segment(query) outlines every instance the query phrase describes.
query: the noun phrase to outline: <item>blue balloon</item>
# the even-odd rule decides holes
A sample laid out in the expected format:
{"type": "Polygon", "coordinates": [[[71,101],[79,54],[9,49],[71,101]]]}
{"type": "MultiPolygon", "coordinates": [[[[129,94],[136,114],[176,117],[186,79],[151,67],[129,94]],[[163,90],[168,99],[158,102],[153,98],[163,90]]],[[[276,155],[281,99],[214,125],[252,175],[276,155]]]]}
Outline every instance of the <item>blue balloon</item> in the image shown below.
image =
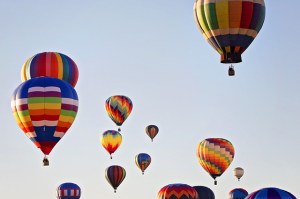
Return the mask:
{"type": "Polygon", "coordinates": [[[60,199],[79,199],[81,195],[81,190],[79,186],[77,184],[68,182],[69,183],[64,183],[59,186],[58,185],[57,192],[57,198],[60,199]]]}

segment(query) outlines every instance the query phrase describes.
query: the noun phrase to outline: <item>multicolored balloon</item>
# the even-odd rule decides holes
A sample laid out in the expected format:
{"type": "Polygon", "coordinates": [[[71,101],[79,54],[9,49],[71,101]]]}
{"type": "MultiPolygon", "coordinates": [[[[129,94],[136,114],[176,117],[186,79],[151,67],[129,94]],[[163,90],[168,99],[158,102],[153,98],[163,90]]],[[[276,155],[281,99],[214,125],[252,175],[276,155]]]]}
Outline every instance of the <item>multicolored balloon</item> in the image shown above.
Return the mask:
{"type": "Polygon", "coordinates": [[[116,165],[113,165],[109,167],[105,170],[105,176],[110,185],[114,188],[114,191],[115,193],[118,187],[122,182],[126,176],[126,172],[124,168],[120,166],[116,165]]]}
{"type": "Polygon", "coordinates": [[[112,153],[114,153],[118,148],[121,145],[122,141],[122,136],[118,131],[112,130],[106,130],[102,135],[100,139],[102,145],[110,155],[111,160],[112,158],[112,153]]]}
{"type": "Polygon", "coordinates": [[[146,128],[146,134],[150,137],[152,142],[153,142],[154,137],[158,134],[159,130],[159,128],[155,125],[148,125],[146,128]]]}
{"type": "Polygon", "coordinates": [[[265,5],[264,0],[251,1],[247,0],[196,0],[194,4],[194,17],[197,25],[203,36],[208,42],[221,56],[221,63],[237,63],[242,62],[241,54],[248,48],[255,38],[263,25],[265,17],[265,5]]]}
{"type": "Polygon", "coordinates": [[[198,146],[196,151],[199,163],[210,175],[215,181],[215,185],[217,184],[216,177],[218,177],[222,175],[232,162],[235,153],[234,148],[230,141],[227,140],[222,138],[209,138],[200,142],[198,146]]]}
{"type": "Polygon", "coordinates": [[[198,199],[198,194],[196,190],[192,187],[186,184],[182,184],[178,183],[179,184],[171,184],[167,185],[160,189],[159,193],[158,191],[157,199],[198,199]]]}
{"type": "Polygon", "coordinates": [[[229,199],[245,199],[247,197],[248,193],[245,189],[239,188],[238,188],[231,190],[229,193],[229,199]]]}
{"type": "Polygon", "coordinates": [[[53,52],[42,52],[44,53],[39,53],[29,58],[24,64],[21,71],[21,78],[23,82],[32,78],[43,77],[43,76],[57,78],[65,81],[72,85],[74,88],[78,80],[79,72],[76,63],[68,56],[61,53],[53,52]]]}
{"type": "Polygon", "coordinates": [[[198,199],[215,199],[215,197],[214,193],[210,188],[203,186],[194,186],[193,188],[197,191],[198,195],[198,199]]]}
{"type": "Polygon", "coordinates": [[[240,179],[244,174],[244,169],[240,167],[238,167],[234,169],[234,175],[238,180],[239,182],[240,180],[240,179]]]}
{"type": "Polygon", "coordinates": [[[136,154],[135,161],[135,162],[138,168],[141,168],[139,169],[143,172],[141,173],[144,174],[144,172],[150,164],[151,163],[151,159],[150,155],[149,155],[145,153],[141,153],[137,155],[136,154]]]}
{"type": "Polygon", "coordinates": [[[46,155],[49,155],[54,147],[66,133],[74,121],[78,110],[78,97],[76,92],[72,86],[64,81],[55,78],[47,77],[41,77],[35,78],[26,81],[17,87],[13,94],[11,102],[11,106],[15,120],[25,134],[45,155],[45,160],[47,160],[46,155]]]}
{"type": "Polygon", "coordinates": [[[60,199],[79,199],[81,196],[81,190],[79,186],[77,184],[68,182],[69,183],[64,183],[59,186],[58,185],[57,192],[57,198],[60,199]]]}
{"type": "MultiPolygon", "coordinates": [[[[132,101],[128,97],[120,95],[116,95],[108,98],[105,103],[105,108],[107,112],[108,115],[117,126],[121,126],[130,114],[132,110],[133,106],[132,101]]],[[[120,131],[120,127],[118,130],[120,131]]]]}
{"type": "Polygon", "coordinates": [[[287,191],[277,188],[272,187],[270,188],[264,188],[256,191],[248,195],[245,199],[296,199],[296,197],[294,195],[287,191]]]}

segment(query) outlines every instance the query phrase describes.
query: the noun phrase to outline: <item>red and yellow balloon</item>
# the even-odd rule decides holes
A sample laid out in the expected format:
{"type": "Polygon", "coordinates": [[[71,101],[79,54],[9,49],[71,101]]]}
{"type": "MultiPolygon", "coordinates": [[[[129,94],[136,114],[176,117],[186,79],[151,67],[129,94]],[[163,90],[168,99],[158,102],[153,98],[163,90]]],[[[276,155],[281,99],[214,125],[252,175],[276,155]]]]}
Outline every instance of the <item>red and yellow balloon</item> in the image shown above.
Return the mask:
{"type": "Polygon", "coordinates": [[[217,184],[216,177],[218,177],[222,175],[229,166],[233,160],[234,158],[235,151],[233,146],[231,142],[225,139],[221,138],[209,138],[200,142],[198,146],[196,151],[199,163],[210,175],[215,181],[215,185],[217,184]]]}
{"type": "Polygon", "coordinates": [[[100,138],[102,146],[103,146],[110,155],[111,160],[112,158],[112,153],[113,153],[118,149],[122,142],[122,136],[118,131],[112,130],[108,130],[104,132],[100,138]]]}

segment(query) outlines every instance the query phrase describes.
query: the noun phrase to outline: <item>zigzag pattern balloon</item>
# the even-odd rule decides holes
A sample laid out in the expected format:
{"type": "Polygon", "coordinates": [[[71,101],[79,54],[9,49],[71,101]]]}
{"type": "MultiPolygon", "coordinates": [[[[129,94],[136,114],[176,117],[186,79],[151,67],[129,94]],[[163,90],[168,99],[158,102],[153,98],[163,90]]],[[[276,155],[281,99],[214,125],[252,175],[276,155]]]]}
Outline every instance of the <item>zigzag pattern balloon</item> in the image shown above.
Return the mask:
{"type": "Polygon", "coordinates": [[[158,193],[157,199],[198,199],[198,194],[196,190],[192,187],[186,184],[169,184],[160,189],[160,190],[158,193]]]}

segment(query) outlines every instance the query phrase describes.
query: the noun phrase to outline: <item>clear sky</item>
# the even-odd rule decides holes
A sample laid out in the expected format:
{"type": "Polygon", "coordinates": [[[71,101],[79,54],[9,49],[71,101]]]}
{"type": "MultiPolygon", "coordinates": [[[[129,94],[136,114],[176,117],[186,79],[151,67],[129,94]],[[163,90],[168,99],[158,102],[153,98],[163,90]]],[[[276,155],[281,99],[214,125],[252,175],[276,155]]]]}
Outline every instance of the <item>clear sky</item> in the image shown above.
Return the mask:
{"type": "Polygon", "coordinates": [[[291,0],[284,2],[266,1],[266,18],[263,28],[256,39],[243,55],[243,62],[236,65],[236,77],[227,77],[227,65],[219,64],[219,56],[203,38],[197,28],[193,18],[193,0],[160,0],[144,1],[130,0],[122,1],[86,0],[18,1],[0,0],[0,58],[1,62],[0,85],[1,98],[0,103],[0,120],[2,129],[0,143],[0,188],[1,198],[14,199],[21,198],[42,199],[54,199],[56,186],[64,182],[75,182],[82,188],[82,199],[104,198],[109,199],[151,199],[156,198],[158,190],[167,184],[180,182],[194,186],[199,185],[210,187],[215,193],[217,199],[226,198],[229,191],[240,186],[250,193],[260,188],[274,186],[290,191],[298,198],[300,197],[299,181],[300,147],[300,83],[299,46],[300,24],[298,15],[300,2],[296,0],[291,0]],[[77,63],[80,73],[76,88],[79,98],[79,112],[73,125],[51,153],[49,167],[42,167],[43,155],[23,133],[16,123],[11,112],[10,103],[12,92],[21,83],[20,72],[23,63],[32,55],[46,51],[54,51],[63,53],[69,56],[77,63]],[[198,163],[196,155],[196,147],[199,142],[208,137],[221,137],[232,141],[236,151],[236,156],[229,168],[218,180],[218,185],[214,186],[211,178],[198,163]],[[124,94],[133,100],[133,111],[122,127],[123,142],[111,161],[100,143],[99,137],[105,130],[117,128],[104,111],[104,102],[110,95],[124,94]],[[127,170],[127,176],[115,195],[104,177],[104,169],[113,164],[119,164],[127,170]],[[142,176],[135,164],[134,156],[141,152],[150,153],[153,162],[142,176]],[[145,127],[149,124],[155,124],[161,129],[153,144],[145,133],[145,127]],[[245,168],[245,174],[239,183],[233,176],[233,169],[238,166],[245,168]]]}

